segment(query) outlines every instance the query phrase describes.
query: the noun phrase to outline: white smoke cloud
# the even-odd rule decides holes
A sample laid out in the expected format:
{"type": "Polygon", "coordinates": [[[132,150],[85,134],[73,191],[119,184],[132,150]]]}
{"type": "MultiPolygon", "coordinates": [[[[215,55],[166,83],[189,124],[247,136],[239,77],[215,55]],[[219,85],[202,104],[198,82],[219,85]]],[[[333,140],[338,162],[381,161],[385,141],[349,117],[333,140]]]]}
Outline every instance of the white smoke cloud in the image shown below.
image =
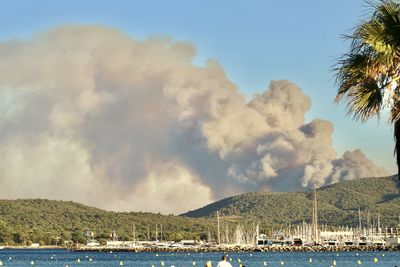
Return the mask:
{"type": "Polygon", "coordinates": [[[130,203],[129,208],[133,210],[144,210],[157,213],[161,211],[165,213],[177,213],[198,207],[199,203],[208,203],[212,195],[211,189],[200,182],[200,179],[183,167],[175,162],[170,162],[159,166],[148,174],[146,179],[131,188],[131,193],[125,198],[107,204],[106,208],[113,209],[119,206],[126,206],[126,202],[130,203]]]}
{"type": "Polygon", "coordinates": [[[311,107],[311,101],[299,87],[288,81],[273,81],[264,93],[247,102],[237,91],[235,86],[226,76],[222,67],[213,59],[203,68],[193,65],[195,50],[191,44],[175,42],[167,38],[152,38],[142,41],[135,40],[117,30],[99,26],[65,26],[32,37],[26,40],[13,40],[0,43],[0,147],[0,198],[38,197],[74,200],[104,208],[118,210],[141,210],[178,213],[199,207],[213,200],[235,193],[257,190],[296,190],[316,184],[320,186],[334,182],[368,176],[382,176],[388,173],[382,168],[378,167],[358,150],[337,157],[331,139],[333,127],[330,122],[321,119],[305,122],[305,114],[311,107]]]}

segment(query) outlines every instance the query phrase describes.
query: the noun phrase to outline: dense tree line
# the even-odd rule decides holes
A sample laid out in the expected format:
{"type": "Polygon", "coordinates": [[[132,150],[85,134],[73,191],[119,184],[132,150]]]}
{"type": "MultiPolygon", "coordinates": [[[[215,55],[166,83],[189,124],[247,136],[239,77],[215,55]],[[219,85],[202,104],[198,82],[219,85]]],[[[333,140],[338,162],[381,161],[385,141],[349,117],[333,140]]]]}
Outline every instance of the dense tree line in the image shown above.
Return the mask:
{"type": "Polygon", "coordinates": [[[208,230],[213,227],[213,220],[207,219],[195,219],[178,216],[144,213],[109,212],[72,202],[56,201],[37,199],[30,200],[0,200],[0,243],[7,244],[25,244],[38,243],[52,245],[63,244],[67,241],[85,243],[92,233],[97,240],[109,240],[111,233],[115,230],[119,240],[132,240],[134,229],[136,239],[142,240],[155,239],[155,229],[157,224],[159,237],[162,231],[162,238],[170,240],[191,239],[201,239],[208,230]]]}

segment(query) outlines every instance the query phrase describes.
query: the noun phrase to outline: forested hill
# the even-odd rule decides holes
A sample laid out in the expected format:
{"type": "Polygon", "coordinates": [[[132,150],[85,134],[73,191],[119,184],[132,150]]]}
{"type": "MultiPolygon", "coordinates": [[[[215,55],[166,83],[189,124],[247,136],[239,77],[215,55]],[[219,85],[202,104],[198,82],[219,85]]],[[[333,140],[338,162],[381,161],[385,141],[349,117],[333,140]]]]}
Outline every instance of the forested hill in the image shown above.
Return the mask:
{"type": "MultiPolygon", "coordinates": [[[[158,233],[162,230],[164,240],[199,239],[206,239],[209,230],[215,237],[216,229],[216,212],[220,211],[222,223],[229,221],[229,226],[233,232],[238,222],[251,224],[256,221],[260,222],[263,229],[291,224],[310,222],[312,202],[312,192],[290,192],[286,193],[249,193],[227,198],[180,216],[135,212],[128,213],[106,211],[72,202],[37,199],[19,200],[0,200],[0,244],[28,244],[32,243],[59,244],[69,240],[86,243],[84,232],[94,232],[97,240],[104,241],[109,238],[114,229],[121,240],[132,240],[133,225],[136,229],[136,237],[141,240],[148,240],[147,232],[154,241],[156,224],[158,225],[158,233]]],[[[382,224],[390,227],[399,224],[400,208],[400,198],[397,177],[387,177],[385,178],[368,178],[352,181],[343,182],[326,187],[317,189],[319,218],[320,223],[332,225],[358,225],[358,207],[361,211],[365,223],[368,209],[372,217],[371,222],[380,213],[382,224]]]]}
{"type": "Polygon", "coordinates": [[[135,212],[130,213],[122,212],[114,212],[106,211],[72,202],[36,199],[29,199],[25,200],[0,200],[0,243],[6,244],[21,243],[28,244],[33,242],[49,244],[61,243],[67,240],[79,241],[81,244],[86,242],[84,234],[86,231],[95,233],[97,239],[109,239],[110,235],[114,229],[121,240],[132,240],[133,236],[133,225],[136,229],[136,237],[142,240],[147,240],[147,233],[149,228],[150,239],[155,239],[155,228],[158,223],[158,233],[161,233],[160,224],[163,228],[163,239],[176,240],[185,239],[204,238],[212,222],[208,219],[196,219],[179,216],[170,215],[166,216],[158,214],[135,212]]]}
{"type": "MultiPolygon", "coordinates": [[[[378,212],[384,225],[391,226],[399,225],[400,205],[399,184],[396,176],[391,177],[375,178],[367,178],[342,182],[318,189],[317,188],[318,210],[318,214],[320,223],[332,225],[358,225],[358,209],[361,209],[363,222],[367,222],[367,214],[369,209],[371,216],[371,222],[377,218],[378,212]]],[[[248,193],[223,199],[199,209],[188,212],[184,216],[197,218],[202,217],[215,217],[218,210],[223,217],[234,217],[238,218],[243,217],[253,217],[263,222],[271,224],[296,224],[300,223],[304,220],[310,222],[312,203],[312,191],[308,192],[266,193],[248,193]]]]}

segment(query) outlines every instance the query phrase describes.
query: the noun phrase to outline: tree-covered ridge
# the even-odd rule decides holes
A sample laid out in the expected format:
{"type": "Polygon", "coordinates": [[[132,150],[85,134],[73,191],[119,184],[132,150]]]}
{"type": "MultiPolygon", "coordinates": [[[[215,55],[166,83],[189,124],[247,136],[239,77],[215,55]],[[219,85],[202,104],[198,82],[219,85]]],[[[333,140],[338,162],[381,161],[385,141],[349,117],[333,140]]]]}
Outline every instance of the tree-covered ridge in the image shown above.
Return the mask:
{"type": "Polygon", "coordinates": [[[48,244],[61,244],[65,241],[77,241],[82,243],[86,242],[85,232],[94,232],[97,239],[103,240],[108,239],[113,230],[115,230],[120,240],[133,240],[133,226],[136,230],[136,238],[142,240],[147,240],[148,236],[148,231],[151,240],[155,239],[155,232],[156,224],[158,224],[158,239],[160,239],[161,225],[163,229],[163,239],[175,240],[186,239],[204,239],[211,222],[209,219],[194,219],[179,216],[137,212],[116,212],[106,211],[72,202],[37,199],[26,199],[22,200],[0,200],[0,243],[4,243],[11,244],[16,243],[29,244],[33,242],[48,244]]]}
{"type": "MultiPolygon", "coordinates": [[[[393,226],[399,224],[400,208],[400,198],[397,177],[393,177],[373,178],[367,178],[343,182],[331,185],[317,190],[319,219],[320,223],[332,225],[349,225],[353,226],[358,225],[358,209],[360,208],[362,212],[363,218],[366,222],[367,211],[370,211],[371,217],[371,222],[379,212],[383,225],[393,226]]],[[[273,225],[292,224],[297,224],[303,221],[309,222],[312,205],[312,191],[308,192],[269,193],[248,193],[223,199],[199,209],[188,212],[184,215],[190,217],[211,217],[216,215],[217,209],[222,216],[240,216],[248,218],[253,217],[259,220],[273,225]]]]}

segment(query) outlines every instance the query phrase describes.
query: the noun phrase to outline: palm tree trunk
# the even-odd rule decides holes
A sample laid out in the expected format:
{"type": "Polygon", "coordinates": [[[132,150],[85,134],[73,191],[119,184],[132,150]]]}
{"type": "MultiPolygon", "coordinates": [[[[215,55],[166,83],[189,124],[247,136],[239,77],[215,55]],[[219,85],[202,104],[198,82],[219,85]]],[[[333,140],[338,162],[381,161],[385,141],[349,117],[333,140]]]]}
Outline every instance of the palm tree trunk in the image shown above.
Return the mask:
{"type": "Polygon", "coordinates": [[[400,119],[397,119],[394,124],[394,131],[395,147],[394,152],[396,156],[396,161],[398,169],[398,178],[400,181],[400,119]]]}

